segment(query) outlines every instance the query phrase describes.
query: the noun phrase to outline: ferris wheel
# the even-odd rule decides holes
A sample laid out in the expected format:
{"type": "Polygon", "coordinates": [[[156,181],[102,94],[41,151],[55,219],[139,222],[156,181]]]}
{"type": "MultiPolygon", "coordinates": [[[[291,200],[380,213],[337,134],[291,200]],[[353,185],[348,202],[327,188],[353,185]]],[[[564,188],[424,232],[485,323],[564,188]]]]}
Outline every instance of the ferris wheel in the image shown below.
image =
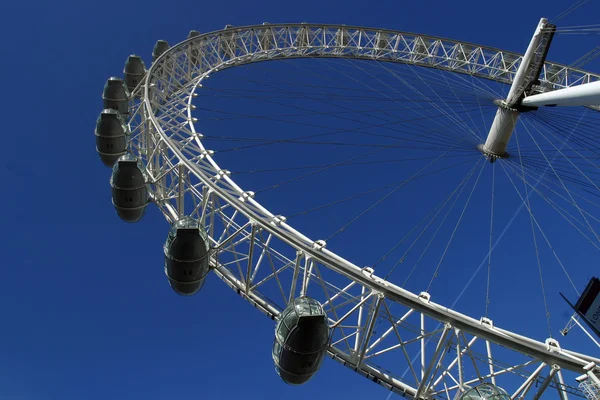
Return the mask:
{"type": "MultiPolygon", "coordinates": [[[[482,169],[500,167],[527,187],[520,201],[529,212],[532,225],[540,225],[531,212],[529,197],[545,188],[550,191],[571,182],[549,154],[545,165],[531,164],[534,169],[556,172],[552,183],[543,177],[530,184],[520,151],[538,142],[519,142],[516,155],[508,150],[520,120],[534,121],[545,106],[583,108],[593,114],[600,110],[600,75],[545,60],[557,27],[542,18],[524,55],[448,39],[389,30],[341,25],[293,24],[269,24],[241,27],[226,26],[223,30],[202,34],[192,30],[187,39],[171,48],[166,41],[158,41],[152,54],[153,62],[148,70],[139,56],[128,57],[122,78],[110,78],[103,89],[104,108],[96,124],[97,150],[103,163],[112,168],[112,197],[117,214],[127,222],[139,222],[150,202],[158,207],[172,227],[164,244],[165,272],[172,289],[183,296],[197,293],[211,272],[262,313],[277,321],[272,351],[276,371],[287,384],[302,384],[318,372],[326,356],[395,393],[412,398],[523,398],[531,394],[535,400],[550,392],[564,400],[572,396],[590,396],[577,386],[581,379],[599,387],[600,359],[563,348],[555,338],[536,340],[496,325],[492,315],[472,317],[435,301],[436,291],[411,292],[380,273],[377,266],[362,267],[345,258],[343,249],[333,251],[326,240],[312,238],[262,202],[254,187],[244,187],[227,168],[228,158],[211,149],[212,142],[199,131],[195,100],[201,95],[208,78],[228,70],[267,61],[282,62],[301,59],[363,62],[405,66],[422,85],[419,89],[403,77],[402,85],[419,94],[428,87],[439,98],[426,104],[460,128],[466,124],[458,112],[473,104],[464,99],[467,91],[481,107],[487,82],[502,84],[509,90],[484,105],[495,113],[492,120],[479,119],[488,128],[485,137],[465,127],[465,136],[425,143],[450,150],[461,149],[478,159],[456,188],[428,215],[438,216],[465,189],[467,180],[480,178],[482,169]],[[449,103],[442,98],[442,85],[458,99],[456,112],[446,111],[449,103]]],[[[597,219],[582,205],[586,200],[579,194],[569,190],[563,198],[582,218],[570,224],[590,242],[599,241],[593,225],[597,219]]],[[[392,139],[384,148],[424,142],[432,133],[423,131],[392,139]]],[[[421,104],[407,111],[416,112],[415,120],[435,119],[421,104]]],[[[387,186],[393,190],[425,174],[433,160],[405,181],[387,186]]],[[[548,201],[560,215],[572,215],[557,202],[548,201]]],[[[553,151],[566,152],[570,142],[565,138],[553,151]]],[[[307,135],[292,139],[281,138],[279,142],[312,139],[320,135],[307,135]]],[[[342,166],[358,157],[334,163],[342,166]]],[[[586,168],[579,162],[574,162],[573,169],[586,168]]],[[[541,117],[540,125],[550,121],[541,117]]],[[[392,124],[384,119],[381,126],[392,124]]]]}

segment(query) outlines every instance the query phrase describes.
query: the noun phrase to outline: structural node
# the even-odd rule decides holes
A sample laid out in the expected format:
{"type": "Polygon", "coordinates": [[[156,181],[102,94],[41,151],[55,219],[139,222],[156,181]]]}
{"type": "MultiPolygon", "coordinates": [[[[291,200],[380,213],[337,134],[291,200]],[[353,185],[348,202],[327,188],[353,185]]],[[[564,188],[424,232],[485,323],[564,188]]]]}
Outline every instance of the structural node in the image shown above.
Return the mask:
{"type": "Polygon", "coordinates": [[[209,271],[209,250],[208,237],[201,225],[195,220],[189,217],[183,217],[174,224],[170,230],[164,246],[165,264],[165,272],[168,278],[170,285],[174,291],[180,295],[192,295],[198,292],[201,288],[209,271]]]}
{"type": "MultiPolygon", "coordinates": [[[[189,54],[188,56],[192,64],[195,65],[199,63],[200,57],[200,53],[199,49],[194,47],[194,45],[190,44],[189,45],[189,54]]],[[[200,32],[196,30],[191,30],[188,35],[187,39],[190,39],[195,37],[200,36],[200,32]]]]}
{"type": "Polygon", "coordinates": [[[112,167],[119,158],[126,154],[130,135],[129,129],[125,123],[119,112],[113,109],[104,109],[101,113],[97,120],[95,131],[96,141],[96,149],[102,162],[108,167],[112,167]]]}
{"type": "Polygon", "coordinates": [[[303,296],[295,299],[281,314],[276,327],[273,354],[276,370],[284,382],[294,385],[302,384],[306,382],[319,370],[327,351],[329,339],[329,329],[327,316],[319,302],[311,298],[303,296]]]}
{"type": "Polygon", "coordinates": [[[127,222],[138,222],[142,217],[149,201],[149,194],[147,180],[143,166],[137,158],[129,154],[126,154],[118,159],[114,166],[110,182],[112,189],[112,201],[117,213],[121,219],[127,222]]]}

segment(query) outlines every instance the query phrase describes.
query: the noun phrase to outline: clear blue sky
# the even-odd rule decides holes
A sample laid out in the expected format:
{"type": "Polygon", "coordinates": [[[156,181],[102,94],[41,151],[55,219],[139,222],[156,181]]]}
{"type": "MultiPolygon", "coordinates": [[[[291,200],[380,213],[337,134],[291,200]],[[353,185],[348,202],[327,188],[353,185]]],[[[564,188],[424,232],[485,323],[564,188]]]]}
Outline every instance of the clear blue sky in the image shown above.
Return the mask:
{"type": "MultiPolygon", "coordinates": [[[[4,101],[2,176],[4,191],[0,199],[3,261],[0,298],[3,321],[0,331],[0,398],[5,399],[265,399],[386,399],[388,392],[328,359],[317,376],[304,387],[285,386],[274,372],[271,357],[274,324],[211,275],[199,295],[189,299],[176,296],[168,286],[164,273],[162,247],[169,226],[154,207],[137,226],[119,221],[110,203],[109,170],[101,165],[94,148],[93,126],[101,109],[101,93],[106,77],[121,74],[126,57],[133,52],[142,56],[148,65],[155,40],[167,39],[172,45],[184,39],[191,28],[204,32],[220,29],[227,23],[238,26],[268,22],[309,22],[372,26],[447,37],[519,52],[523,52],[540,17],[554,17],[569,5],[559,0],[501,5],[471,0],[454,2],[437,0],[361,2],[357,1],[225,1],[221,2],[159,1],[98,2],[60,1],[11,2],[1,5],[4,101]]],[[[507,310],[497,307],[498,318],[527,334],[528,313],[512,313],[522,302],[539,302],[540,294],[536,268],[525,274],[518,268],[511,269],[510,259],[520,257],[512,253],[498,269],[499,289],[505,291],[507,310]],[[527,282],[512,287],[514,277],[532,281],[530,293],[527,282]]],[[[596,45],[597,39],[562,36],[548,59],[569,64],[596,45]]],[[[554,333],[563,326],[569,313],[556,294],[558,288],[574,296],[563,276],[553,269],[547,277],[551,290],[554,333]]],[[[596,271],[598,250],[580,254],[570,270],[581,290],[596,271]]],[[[564,25],[596,24],[600,5],[590,2],[560,22],[564,25]]],[[[447,279],[450,287],[446,304],[456,297],[464,283],[447,279]]],[[[600,63],[594,61],[586,67],[599,72],[600,63]]],[[[319,220],[305,220],[304,225],[317,224],[319,220]]],[[[460,262],[446,267],[461,270],[460,262]]],[[[570,343],[583,340],[580,332],[570,343]]],[[[583,350],[599,350],[586,345],[583,350]]]]}

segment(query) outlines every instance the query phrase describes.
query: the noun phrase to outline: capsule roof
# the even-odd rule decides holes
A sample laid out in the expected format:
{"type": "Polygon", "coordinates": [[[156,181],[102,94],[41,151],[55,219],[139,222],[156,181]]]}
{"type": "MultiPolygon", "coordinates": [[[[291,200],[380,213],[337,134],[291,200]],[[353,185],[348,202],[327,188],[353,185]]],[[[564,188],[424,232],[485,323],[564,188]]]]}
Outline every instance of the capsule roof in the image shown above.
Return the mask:
{"type": "Polygon", "coordinates": [[[326,315],[321,304],[316,300],[309,297],[304,296],[294,299],[293,303],[294,311],[298,317],[313,316],[322,316],[326,315]]]}
{"type": "Polygon", "coordinates": [[[145,75],[145,65],[143,61],[139,55],[131,54],[128,58],[125,64],[124,72],[125,74],[140,75],[145,75]]]}
{"type": "Polygon", "coordinates": [[[122,166],[131,165],[135,165],[141,172],[145,179],[147,179],[147,174],[146,176],[145,168],[141,160],[135,156],[129,153],[119,157],[119,158],[113,167],[113,172],[111,178],[111,184],[113,183],[113,179],[115,175],[119,170],[122,166]]]}
{"type": "Polygon", "coordinates": [[[155,45],[152,53],[153,61],[154,61],[159,58],[162,54],[166,52],[169,48],[170,47],[167,41],[163,40],[158,40],[155,45]]]}
{"type": "Polygon", "coordinates": [[[503,389],[495,385],[488,383],[483,383],[465,392],[460,396],[459,400],[510,400],[510,397],[507,392],[503,389]]]}
{"type": "Polygon", "coordinates": [[[196,220],[188,216],[184,216],[174,223],[170,229],[168,235],[167,240],[165,244],[165,248],[168,248],[177,235],[178,231],[195,231],[204,239],[205,243],[208,243],[208,237],[204,229],[200,223],[196,220]]]}
{"type": "Polygon", "coordinates": [[[96,128],[95,132],[97,136],[106,137],[116,137],[125,135],[129,134],[129,129],[120,113],[116,110],[112,109],[104,109],[99,116],[96,123],[96,128]]]}
{"type": "Polygon", "coordinates": [[[191,30],[189,33],[187,38],[189,39],[190,38],[200,36],[200,32],[196,30],[191,30]]]}
{"type": "Polygon", "coordinates": [[[127,101],[129,97],[129,93],[127,88],[124,83],[123,79],[116,77],[110,77],[105,84],[103,92],[103,98],[106,100],[120,101],[124,100],[127,101]]]}

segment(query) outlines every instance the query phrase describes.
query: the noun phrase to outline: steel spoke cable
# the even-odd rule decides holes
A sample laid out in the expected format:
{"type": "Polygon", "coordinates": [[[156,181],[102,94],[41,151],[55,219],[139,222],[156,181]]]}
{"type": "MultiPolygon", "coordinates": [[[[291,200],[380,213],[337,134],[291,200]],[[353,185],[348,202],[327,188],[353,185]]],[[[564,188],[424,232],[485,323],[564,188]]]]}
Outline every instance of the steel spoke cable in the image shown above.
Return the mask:
{"type": "MultiPolygon", "coordinates": [[[[536,175],[530,171],[526,167],[525,172],[533,179],[539,179],[539,185],[544,187],[571,206],[576,206],[567,197],[557,191],[548,184],[551,184],[561,189],[559,184],[555,181],[550,181],[548,176],[544,176],[547,171],[547,166],[545,171],[536,175]]],[[[581,195],[574,193],[574,195],[584,201],[596,207],[600,208],[600,204],[594,202],[581,195]]],[[[572,217],[572,219],[583,225],[586,229],[590,230],[585,224],[567,212],[561,207],[562,210],[572,217]]],[[[593,219],[598,222],[600,222],[600,219],[596,217],[592,214],[586,210],[582,209],[585,213],[589,217],[593,219]]],[[[544,196],[540,190],[539,195],[553,202],[553,200],[550,200],[550,196],[544,196]]],[[[507,163],[507,167],[512,167],[511,163],[507,163]]],[[[527,167],[526,163],[522,164],[527,167]]],[[[539,189],[533,189],[537,191],[539,189]]]]}
{"type": "MultiPolygon", "coordinates": [[[[377,96],[350,96],[346,94],[325,93],[307,92],[296,92],[288,91],[284,92],[280,90],[252,89],[243,89],[238,87],[226,88],[219,88],[203,86],[201,91],[211,92],[215,92],[214,96],[219,96],[226,98],[238,98],[239,92],[246,93],[277,93],[277,95],[268,96],[266,95],[261,95],[262,97],[274,99],[292,99],[297,98],[291,95],[303,95],[310,99],[314,99],[325,98],[331,100],[349,101],[362,100],[373,102],[380,102],[384,103],[395,102],[412,102],[410,100],[399,98],[384,98],[377,96]]],[[[481,101],[478,97],[474,100],[467,98],[456,101],[447,101],[448,104],[463,103],[469,104],[472,103],[480,103],[481,101]]],[[[434,101],[422,100],[414,100],[413,103],[429,103],[434,101]]],[[[492,103],[489,107],[498,107],[492,103]]],[[[210,95],[206,92],[205,97],[210,95]]]]}
{"type": "MultiPolygon", "coordinates": [[[[549,337],[552,337],[551,321],[551,317],[548,306],[543,274],[535,230],[536,225],[543,236],[554,255],[576,292],[577,292],[577,289],[555,251],[536,218],[534,216],[530,203],[527,184],[524,184],[526,207],[529,212],[531,226],[537,263],[541,286],[545,311],[548,325],[549,337]]],[[[521,165],[522,178],[525,183],[526,181],[523,166],[521,165]]],[[[516,137],[517,149],[519,146],[519,142],[517,134],[516,137]]],[[[515,183],[509,177],[511,183],[515,183]]],[[[520,193],[517,190],[517,192],[521,198],[520,193]]]]}
{"type": "MultiPolygon", "coordinates": [[[[261,101],[273,104],[282,105],[301,110],[306,111],[312,112],[312,110],[307,109],[303,107],[292,105],[286,104],[282,104],[278,102],[268,100],[255,96],[244,96],[252,99],[261,101]]],[[[364,124],[370,127],[375,126],[367,122],[341,116],[331,114],[327,112],[320,112],[315,112],[315,115],[323,115],[332,116],[344,120],[364,124]]],[[[385,123],[377,126],[394,131],[398,130],[390,126],[391,125],[399,123],[401,121],[386,121],[385,123]]],[[[271,118],[267,117],[259,118],[260,119],[271,119],[278,120],[275,118],[271,118]]],[[[360,130],[356,130],[357,133],[361,133],[360,130]]],[[[366,128],[365,126],[360,128],[366,128]]]]}
{"type": "MultiPolygon", "coordinates": [[[[263,116],[256,117],[258,116],[236,113],[229,111],[223,111],[221,112],[241,116],[244,118],[257,118],[293,124],[330,129],[330,126],[308,123],[304,122],[292,121],[263,116]]],[[[366,127],[360,127],[362,128],[350,129],[343,129],[338,131],[334,131],[331,133],[346,132],[350,131],[357,132],[363,135],[398,139],[399,136],[363,132],[360,130],[368,128],[366,127]]],[[[382,124],[371,125],[371,127],[379,127],[398,123],[411,122],[422,120],[430,119],[443,116],[442,114],[435,116],[409,119],[382,124]]],[[[452,139],[442,136],[434,138],[440,142],[455,143],[452,139]]],[[[269,141],[273,143],[278,143],[281,141],[273,141],[272,139],[252,138],[248,138],[246,140],[269,141]]],[[[393,131],[401,133],[406,133],[414,135],[414,133],[402,129],[394,128],[393,131]]],[[[213,136],[205,135],[203,139],[226,138],[230,138],[225,136],[213,136]]],[[[297,142],[296,139],[286,139],[281,142],[297,142]]],[[[311,135],[298,138],[299,139],[314,137],[311,135]]],[[[317,134],[319,137],[321,134],[317,134]]]]}
{"type": "Polygon", "coordinates": [[[459,227],[465,212],[469,204],[473,194],[478,184],[483,171],[485,167],[485,163],[484,161],[482,168],[481,168],[471,191],[463,208],[458,220],[456,224],[449,240],[447,243],[443,253],[427,288],[427,292],[429,292],[434,281],[437,277],[439,273],[440,268],[450,246],[454,238],[455,234],[459,227]]]}
{"type": "Polygon", "coordinates": [[[550,20],[551,23],[554,24],[561,19],[572,13],[586,3],[589,0],[578,0],[577,2],[573,4],[563,11],[558,15],[550,20]]]}
{"type": "MultiPolygon", "coordinates": [[[[391,184],[387,184],[383,186],[353,195],[331,202],[300,212],[297,212],[286,217],[288,220],[294,217],[301,215],[305,215],[309,213],[324,209],[341,203],[359,198],[367,195],[373,193],[401,184],[405,180],[391,184]]],[[[455,164],[438,169],[438,170],[423,174],[420,175],[414,178],[416,180],[428,176],[436,174],[440,172],[448,170],[465,164],[471,160],[460,162],[455,164]]]]}
{"type": "Polygon", "coordinates": [[[448,149],[443,153],[418,171],[405,181],[398,185],[392,190],[362,212],[340,228],[326,239],[326,241],[329,241],[340,233],[344,231],[355,222],[374,208],[388,198],[407,183],[411,182],[417,175],[428,168],[444,156],[451,149],[448,149]]]}
{"type": "MultiPolygon", "coordinates": [[[[348,111],[353,112],[353,110],[346,107],[336,104],[333,105],[348,111]]],[[[366,122],[358,120],[356,120],[352,118],[343,118],[345,119],[353,122],[366,123],[366,122]]],[[[374,116],[372,117],[386,122],[390,122],[390,121],[386,119],[381,117],[376,117],[374,116]]],[[[377,111],[375,108],[374,111],[377,111]]],[[[467,112],[466,108],[465,111],[466,112],[467,112]]],[[[388,110],[384,110],[384,112],[386,111],[388,110]]]]}
{"type": "MultiPolygon", "coordinates": [[[[545,126],[559,135],[564,137],[563,130],[568,130],[572,128],[572,124],[578,122],[574,120],[567,122],[561,117],[541,116],[535,115],[531,117],[540,122],[545,126]]],[[[592,142],[596,142],[596,144],[600,144],[598,140],[593,137],[594,131],[591,130],[596,127],[590,126],[589,132],[581,128],[578,131],[576,137],[569,136],[572,142],[580,145],[587,150],[591,151],[592,147],[598,149],[592,142]]],[[[594,153],[595,154],[600,156],[600,154],[594,153]]]]}
{"type": "MultiPolygon", "coordinates": [[[[404,261],[408,254],[414,247],[427,230],[431,224],[435,221],[437,217],[456,193],[466,182],[471,175],[478,161],[477,161],[471,169],[448,196],[433,209],[428,215],[403,238],[383,257],[378,262],[376,265],[381,262],[399,246],[405,239],[407,237],[430,216],[435,212],[435,214],[429,222],[411,244],[409,247],[392,267],[385,277],[384,279],[388,279],[397,267],[399,265],[404,261]]],[[[417,267],[418,261],[413,267],[402,285],[404,287],[417,267]]]]}
{"type": "MultiPolygon", "coordinates": [[[[443,207],[455,192],[457,189],[450,194],[445,200],[437,204],[432,211],[429,212],[417,225],[413,227],[409,233],[408,233],[396,243],[381,257],[370,267],[374,268],[374,269],[389,257],[407,238],[433,214],[441,207],[443,207]]],[[[468,160],[456,165],[461,165],[470,161],[468,160]]],[[[388,278],[391,272],[386,275],[384,279],[388,278]]],[[[444,167],[443,171],[449,169],[448,167],[444,167]]],[[[402,259],[405,257],[406,253],[400,258],[402,259]]],[[[429,175],[428,173],[424,175],[429,175]]]]}
{"type": "MultiPolygon", "coordinates": [[[[558,153],[562,155],[567,162],[568,162],[587,180],[600,192],[600,188],[580,169],[578,165],[570,160],[570,157],[567,157],[561,149],[558,149],[555,144],[544,135],[538,129],[538,131],[546,141],[556,149],[558,153]]],[[[576,154],[580,155],[582,154],[576,151],[577,150],[572,149],[570,145],[566,141],[562,143],[575,152],[576,154]]],[[[571,130],[571,132],[578,127],[575,125],[571,130]]],[[[550,134],[556,137],[550,130],[549,132],[550,134]]],[[[594,166],[598,169],[598,166],[591,164],[594,166]]],[[[582,117],[583,119],[583,114],[582,117]]]]}
{"type": "MultiPolygon", "coordinates": [[[[440,230],[444,225],[446,221],[463,192],[467,182],[472,176],[480,160],[477,160],[469,172],[457,188],[460,188],[460,190],[439,224],[425,247],[422,251],[419,257],[411,269],[408,275],[403,282],[402,287],[405,287],[409,280],[420,264],[421,261],[429,249],[429,248],[437,236],[440,230]]],[[[393,270],[400,264],[401,257],[398,262],[394,265],[393,270]]],[[[422,233],[424,233],[426,229],[424,229],[422,233]]]]}
{"type": "MultiPolygon", "coordinates": [[[[446,82],[446,85],[452,90],[465,92],[465,98],[469,99],[482,97],[487,99],[494,98],[491,94],[482,90],[475,92],[473,87],[466,85],[446,82]]],[[[314,60],[321,64],[325,65],[332,70],[336,72],[336,77],[343,75],[355,81],[360,80],[348,73],[344,73],[339,69],[344,67],[338,60],[333,61],[325,59],[315,58],[314,60]],[[333,62],[339,68],[330,67],[333,62]]],[[[368,87],[370,92],[379,94],[382,96],[397,93],[397,91],[389,92],[384,92],[371,86],[368,87]]],[[[376,65],[380,64],[379,60],[367,63],[359,63],[365,66],[376,65]]],[[[414,76],[407,72],[398,70],[397,73],[407,75],[408,80],[414,76]]],[[[358,63],[349,63],[345,65],[350,65],[357,70],[363,70],[357,66],[358,63]]],[[[312,75],[324,79],[329,79],[320,74],[311,71],[312,75]]],[[[434,77],[430,78],[437,83],[444,83],[441,78],[434,77]]],[[[386,89],[391,87],[391,85],[380,80],[379,83],[381,83],[386,89]]],[[[305,72],[308,68],[305,66],[300,67],[297,63],[293,63],[294,66],[298,68],[303,68],[305,72]]],[[[437,89],[441,91],[445,90],[445,86],[441,86],[437,89]]],[[[290,61],[286,60],[284,62],[291,63],[290,61]]],[[[343,59],[348,62],[350,60],[343,59]]]]}
{"type": "MultiPolygon", "coordinates": [[[[338,69],[327,64],[319,60],[320,61],[325,64],[330,68],[342,74],[345,74],[348,78],[352,79],[358,83],[359,83],[374,90],[371,86],[365,83],[364,80],[358,79],[348,75],[342,72],[338,69]]],[[[345,61],[351,65],[360,70],[372,78],[376,79],[379,83],[386,84],[378,76],[371,74],[363,69],[359,66],[353,63],[348,60],[345,61]]],[[[396,88],[388,84],[385,85],[390,88],[395,92],[412,101],[412,99],[408,97],[403,93],[399,92],[396,88]]],[[[412,110],[416,113],[423,116],[423,113],[419,111],[423,108],[420,106],[419,110],[412,110]]],[[[437,120],[433,122],[435,122],[441,125],[437,120]]],[[[446,116],[443,112],[441,113],[446,116]]],[[[409,85],[408,87],[412,89],[409,85]]],[[[425,100],[430,100],[429,98],[425,100]]]]}
{"type": "MultiPolygon", "coordinates": [[[[398,121],[388,122],[381,124],[370,124],[363,122],[371,127],[385,127],[397,132],[406,132],[395,128],[391,128],[390,125],[406,122],[412,122],[420,120],[430,120],[436,117],[444,116],[441,114],[439,115],[427,116],[398,121]]],[[[263,117],[259,119],[272,120],[293,124],[317,127],[330,129],[330,126],[325,126],[303,122],[295,121],[282,120],[275,118],[263,117]]],[[[366,135],[373,135],[368,133],[362,132],[362,129],[366,129],[366,127],[358,127],[360,128],[342,129],[329,133],[329,134],[345,132],[354,132],[366,135]]],[[[244,115],[250,117],[254,116],[237,113],[229,112],[229,114],[238,115],[244,115]]],[[[222,150],[220,151],[222,152],[234,150],[239,150],[239,148],[222,150]]],[[[279,141],[277,140],[272,142],[275,143],[290,141],[286,140],[279,141]]],[[[243,96],[259,100],[261,99],[251,96],[243,96]]],[[[310,135],[300,138],[312,137],[310,135]]],[[[387,136],[390,137],[397,138],[397,136],[387,136]]],[[[327,114],[322,112],[321,112],[321,114],[327,114]]],[[[475,108],[473,111],[477,111],[475,108]]]]}
{"type": "MultiPolygon", "coordinates": [[[[480,139],[484,139],[479,134],[472,129],[463,121],[457,116],[455,112],[451,110],[449,114],[448,118],[463,126],[466,130],[471,132],[474,136],[480,139]],[[450,115],[451,112],[455,115],[450,115]]],[[[442,102],[444,106],[449,106],[439,95],[439,93],[431,88],[431,85],[426,82],[423,77],[416,73],[414,66],[410,66],[409,68],[415,75],[419,77],[426,86],[431,89],[437,97],[442,102]]],[[[434,103],[438,109],[443,109],[439,104],[434,103]]],[[[466,110],[463,104],[459,102],[464,110],[466,110]]]]}
{"type": "MultiPolygon", "coordinates": [[[[301,136],[296,138],[272,140],[268,142],[243,146],[222,150],[218,151],[221,153],[265,146],[266,145],[278,144],[292,141],[317,137],[321,137],[340,133],[351,132],[358,132],[366,128],[347,128],[345,129],[337,129],[326,132],[301,136]]],[[[396,124],[406,122],[411,122],[415,120],[426,120],[432,118],[429,116],[414,119],[389,123],[376,124],[371,126],[371,128],[378,128],[383,126],[396,124]]],[[[295,122],[295,124],[306,126],[329,129],[331,127],[314,124],[298,122],[295,122]]],[[[427,132],[429,134],[439,132],[437,129],[433,131],[427,132]]],[[[420,137],[425,135],[416,135],[420,137]]]]}
{"type": "MultiPolygon", "coordinates": [[[[543,276],[536,235],[535,230],[534,221],[534,217],[533,212],[531,208],[530,196],[528,194],[528,189],[527,184],[524,184],[524,191],[526,204],[526,208],[529,212],[532,235],[535,251],[536,260],[540,279],[543,301],[547,319],[549,335],[552,338],[551,319],[547,301],[546,293],[543,276]]],[[[521,167],[522,177],[523,181],[526,181],[524,170],[522,163],[521,162],[521,167]]],[[[520,153],[518,135],[515,135],[515,139],[517,147],[520,153]]]]}
{"type": "MultiPolygon", "coordinates": [[[[312,111],[314,112],[296,113],[285,113],[244,116],[225,117],[199,118],[200,121],[225,120],[234,120],[252,118],[262,118],[271,117],[275,118],[280,117],[301,117],[319,115],[323,115],[323,113],[321,112],[312,111]]],[[[386,113],[395,111],[408,110],[404,108],[375,109],[373,108],[366,110],[355,110],[333,111],[327,112],[327,115],[345,114],[363,114],[367,115],[370,113],[386,113]]],[[[230,111],[215,109],[216,108],[196,107],[195,111],[225,114],[231,113],[230,111]]],[[[465,108],[464,112],[475,111],[477,109],[466,110],[465,108]]],[[[321,101],[321,99],[314,99],[317,101],[321,101]]],[[[239,96],[235,97],[239,99],[239,96]]]]}
{"type": "MultiPolygon", "coordinates": [[[[325,89],[332,89],[350,91],[375,92],[373,89],[368,90],[362,89],[344,87],[327,85],[320,85],[305,83],[304,82],[300,83],[288,80],[269,80],[273,83],[279,84],[287,86],[305,87],[325,89]]],[[[311,68],[305,65],[300,65],[299,63],[288,60],[280,60],[281,63],[286,63],[295,67],[305,72],[310,72],[313,76],[317,76],[330,82],[333,80],[347,83],[348,81],[343,79],[338,75],[329,76],[325,77],[322,75],[313,71],[309,71],[311,68]]],[[[475,95],[487,98],[491,98],[490,93],[482,90],[476,93],[473,93],[473,88],[464,85],[464,87],[456,86],[456,90],[461,90],[468,92],[471,97],[475,95]],[[465,87],[469,89],[465,90],[465,87]]],[[[238,77],[222,77],[222,79],[233,80],[239,80],[245,82],[255,83],[262,86],[265,80],[257,80],[238,77]]],[[[308,58],[314,61],[317,60],[322,63],[330,61],[326,59],[316,58],[308,58]]],[[[268,73],[280,71],[279,72],[289,73],[285,71],[269,68],[268,73]]],[[[339,65],[339,60],[334,61],[339,65]]],[[[380,90],[376,92],[382,92],[380,90]]]]}
{"type": "MultiPolygon", "coordinates": [[[[478,96],[486,98],[494,98],[493,94],[490,91],[484,90],[479,87],[473,88],[471,85],[455,81],[450,84],[455,90],[467,92],[469,97],[478,96]]],[[[340,68],[332,69],[339,73],[343,65],[338,60],[334,60],[318,58],[312,58],[322,64],[328,65],[334,63],[340,68]]],[[[358,67],[358,69],[365,69],[371,66],[380,64],[382,62],[373,60],[369,62],[360,62],[349,64],[356,68],[355,65],[359,63],[365,66],[364,68],[358,67]]],[[[394,68],[398,74],[407,76],[408,78],[413,76],[404,70],[407,69],[407,65],[402,65],[403,68],[398,67],[394,68]]],[[[438,83],[442,83],[442,79],[438,77],[434,76],[430,79],[438,83]]],[[[382,91],[371,87],[370,90],[384,95],[382,91]]],[[[387,88],[391,86],[382,81],[378,81],[387,88]]],[[[319,73],[314,73],[315,76],[323,77],[319,73]]],[[[292,63],[288,59],[283,62],[292,63]]],[[[385,63],[391,66],[395,63],[385,63]]],[[[423,74],[427,73],[424,69],[423,74]]],[[[396,93],[395,91],[387,93],[396,93]]],[[[294,66],[298,66],[295,62],[294,66]]],[[[440,89],[444,89],[443,85],[440,89]]],[[[335,76],[339,79],[338,75],[335,76]]]]}
{"type": "MultiPolygon", "coordinates": [[[[462,126],[465,130],[465,132],[470,133],[474,137],[476,141],[479,141],[480,139],[474,131],[468,127],[464,120],[457,118],[456,112],[453,112],[454,114],[446,113],[447,118],[451,121],[459,126],[462,126]]],[[[411,89],[417,94],[426,99],[429,99],[425,94],[418,90],[412,85],[410,85],[407,81],[400,77],[390,70],[385,67],[384,67],[382,63],[377,64],[381,66],[398,79],[398,80],[411,89]]],[[[433,103],[435,108],[443,112],[442,106],[441,108],[437,103],[433,103]]],[[[439,95],[435,90],[434,92],[437,96],[443,103],[443,101],[439,95]]],[[[428,84],[424,81],[423,79],[423,83],[428,84]]],[[[428,85],[430,89],[432,88],[428,85]]]]}
{"type": "MultiPolygon", "coordinates": [[[[586,222],[596,237],[596,238],[600,243],[600,238],[596,232],[592,227],[585,215],[573,197],[571,193],[566,186],[563,181],[557,173],[552,164],[544,154],[544,157],[553,172],[557,177],[560,182],[562,187],[567,193],[586,222]]],[[[526,124],[524,124],[525,129],[534,142],[537,144],[530,131],[526,124]]],[[[518,141],[517,144],[518,146],[518,141]]]]}
{"type": "MultiPolygon", "coordinates": [[[[426,99],[429,100],[429,99],[419,92],[411,85],[409,85],[407,81],[401,78],[397,75],[395,75],[381,63],[378,63],[379,66],[386,70],[412,90],[426,99]]],[[[375,79],[381,82],[381,79],[376,75],[370,73],[362,69],[364,73],[370,76],[370,77],[375,79]]],[[[446,114],[445,116],[451,121],[456,124],[457,122],[455,121],[446,114]]],[[[402,94],[398,90],[391,86],[389,87],[399,94],[402,94]]],[[[478,141],[480,139],[474,134],[475,141],[478,141]]],[[[350,60],[346,60],[347,62],[352,64],[350,60]]],[[[364,81],[358,81],[365,85],[364,81]]],[[[416,110],[414,111],[420,114],[422,114],[416,110]]],[[[467,130],[467,133],[471,133],[471,132],[467,130]]],[[[438,111],[442,111],[439,109],[438,107],[438,111]]],[[[359,69],[361,68],[357,66],[359,69]]],[[[433,103],[436,107],[435,103],[433,103]]]]}
{"type": "Polygon", "coordinates": [[[490,302],[490,291],[491,269],[491,265],[493,238],[493,231],[494,211],[495,189],[495,162],[492,166],[492,174],[491,197],[490,226],[489,241],[488,266],[486,288],[485,316],[488,317],[489,306],[490,302]]]}
{"type": "MultiPolygon", "coordinates": [[[[600,246],[596,243],[588,236],[581,230],[586,228],[589,232],[589,228],[582,222],[577,219],[571,214],[562,207],[552,200],[536,187],[526,180],[525,182],[528,186],[545,201],[560,215],[597,249],[600,250],[600,246]],[[581,226],[579,228],[575,223],[579,224],[581,226]]],[[[502,168],[506,168],[516,175],[520,180],[521,178],[517,166],[512,166],[508,164],[502,168]]],[[[541,179],[540,177],[537,178],[541,179]]]]}
{"type": "MultiPolygon", "coordinates": [[[[555,170],[558,176],[551,175],[548,179],[553,179],[560,182],[561,179],[566,182],[569,182],[577,185],[583,188],[591,188],[595,189],[594,186],[577,177],[575,173],[559,168],[555,166],[555,170]]],[[[545,165],[544,160],[530,160],[524,159],[529,167],[534,167],[532,168],[538,171],[545,169],[545,165]]]]}
{"type": "MultiPolygon", "coordinates": [[[[317,165],[307,165],[295,167],[290,167],[276,168],[257,170],[233,171],[230,173],[234,175],[250,174],[257,173],[278,172],[299,170],[306,169],[315,169],[327,167],[332,164],[319,164],[317,165]]],[[[376,164],[393,163],[431,159],[434,156],[430,156],[426,157],[416,157],[408,158],[392,159],[373,161],[363,161],[345,164],[342,166],[350,166],[367,165],[376,164]]],[[[468,157],[472,157],[474,154],[456,154],[446,156],[446,158],[468,157]]]]}

